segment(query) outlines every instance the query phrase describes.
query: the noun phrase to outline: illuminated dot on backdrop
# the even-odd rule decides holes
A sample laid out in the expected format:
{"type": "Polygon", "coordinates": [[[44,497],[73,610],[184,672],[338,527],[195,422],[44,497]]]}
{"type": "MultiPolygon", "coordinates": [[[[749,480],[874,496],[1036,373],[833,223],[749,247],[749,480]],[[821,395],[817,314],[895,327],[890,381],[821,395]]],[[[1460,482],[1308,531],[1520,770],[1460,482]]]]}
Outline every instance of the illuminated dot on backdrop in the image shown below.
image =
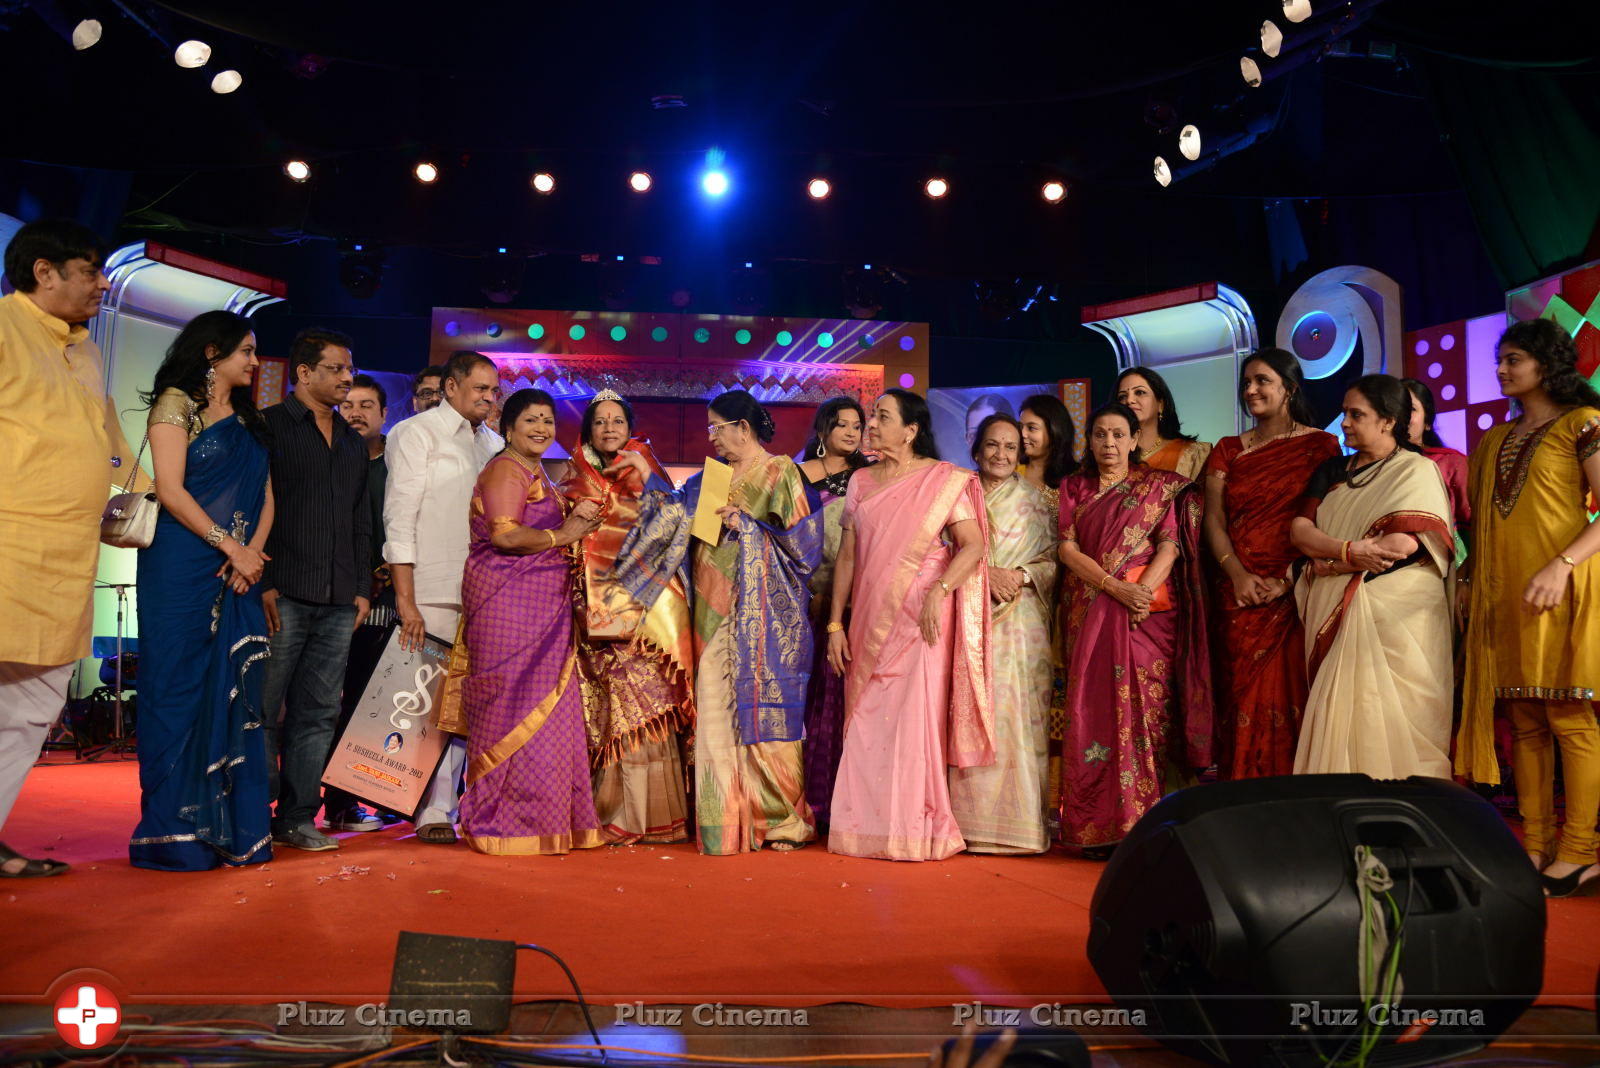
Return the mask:
{"type": "Polygon", "coordinates": [[[949,183],[943,178],[934,177],[928,180],[925,184],[924,189],[925,195],[932,199],[938,199],[944,197],[949,191],[949,183]]]}
{"type": "Polygon", "coordinates": [[[1240,68],[1241,76],[1247,85],[1252,88],[1259,87],[1262,83],[1262,74],[1259,66],[1249,55],[1240,59],[1240,68]]]}
{"type": "Polygon", "coordinates": [[[237,90],[242,84],[242,76],[237,70],[223,70],[213,77],[210,87],[213,92],[220,95],[227,95],[237,90]]]}
{"type": "Polygon", "coordinates": [[[778,345],[786,347],[793,343],[793,333],[787,330],[781,330],[776,335],[775,340],[778,345]]]}
{"type": "Polygon", "coordinates": [[[1451,401],[1455,399],[1457,392],[1455,385],[1445,384],[1440,391],[1441,398],[1446,401],[1451,401]]]}
{"type": "Polygon", "coordinates": [[[555,187],[555,181],[552,175],[544,172],[540,172],[533,175],[530,181],[532,188],[540,194],[550,194],[555,187]]]}
{"type": "Polygon", "coordinates": [[[703,344],[708,342],[710,338],[710,330],[704,327],[700,327],[695,329],[692,336],[695,342],[703,344]]]}
{"type": "Polygon", "coordinates": [[[500,324],[496,323],[490,323],[486,328],[486,334],[491,338],[497,338],[501,336],[502,328],[500,324]]]}
{"type": "Polygon", "coordinates": [[[725,173],[718,171],[709,171],[703,175],[701,183],[703,191],[709,196],[720,197],[728,191],[729,181],[725,173]]]}
{"type": "Polygon", "coordinates": [[[859,348],[864,349],[870,348],[875,342],[871,335],[861,335],[858,339],[857,343],[859,348]]]}
{"type": "Polygon", "coordinates": [[[818,345],[822,348],[832,348],[835,339],[832,334],[828,332],[823,332],[818,335],[817,339],[818,345]]]}
{"type": "Polygon", "coordinates": [[[497,252],[502,255],[507,253],[507,247],[498,247],[497,252]]]}
{"type": "Polygon", "coordinates": [[[209,61],[211,54],[211,47],[204,42],[197,40],[189,40],[180,44],[174,51],[174,61],[181,67],[188,69],[195,69],[203,66],[209,61]]]}
{"type": "Polygon", "coordinates": [[[571,340],[578,341],[583,339],[587,333],[585,327],[580,324],[574,324],[568,331],[571,340]]]}
{"type": "Polygon", "coordinates": [[[545,333],[545,329],[542,324],[534,323],[527,328],[528,337],[533,340],[537,340],[542,339],[545,333]]]}
{"type": "Polygon", "coordinates": [[[419,162],[414,168],[413,174],[417,180],[425,184],[430,184],[436,181],[439,176],[439,172],[437,166],[430,162],[419,162]]]}
{"type": "Polygon", "coordinates": [[[1041,187],[1041,194],[1044,200],[1050,203],[1060,203],[1066,196],[1066,186],[1060,181],[1048,181],[1041,187]]]}
{"type": "Polygon", "coordinates": [[[637,193],[643,193],[649,191],[653,183],[653,179],[649,173],[641,171],[635,171],[630,175],[629,182],[630,188],[637,193]]]}
{"type": "Polygon", "coordinates": [[[901,374],[898,381],[901,388],[908,389],[913,389],[916,379],[910,372],[901,374]]]}
{"type": "Polygon", "coordinates": [[[71,34],[71,43],[74,49],[80,51],[86,50],[101,40],[103,31],[102,24],[96,19],[84,19],[77,24],[71,34]]]}
{"type": "Polygon", "coordinates": [[[299,160],[291,160],[284,165],[284,173],[293,181],[298,183],[308,181],[312,170],[306,162],[299,160]]]}
{"type": "Polygon", "coordinates": [[[444,327],[444,331],[447,336],[453,337],[458,335],[460,331],[460,324],[456,321],[448,321],[444,327]]]}
{"type": "Polygon", "coordinates": [[[1419,339],[1415,344],[1414,351],[1417,356],[1422,356],[1427,354],[1430,349],[1429,342],[1425,339],[1419,339]]]}
{"type": "Polygon", "coordinates": [[[748,344],[751,340],[752,336],[750,330],[741,328],[734,333],[736,343],[743,345],[748,344]]]}
{"type": "Polygon", "coordinates": [[[1453,349],[1455,344],[1455,338],[1453,334],[1446,334],[1441,337],[1439,344],[1442,351],[1449,351],[1453,349]]]}
{"type": "Polygon", "coordinates": [[[900,338],[899,344],[901,349],[908,352],[914,349],[916,343],[913,337],[907,335],[900,338]]]}
{"type": "Polygon", "coordinates": [[[1443,369],[1442,364],[1438,362],[1432,362],[1427,369],[1428,378],[1433,379],[1437,379],[1442,375],[1443,369]]]}
{"type": "Polygon", "coordinates": [[[826,179],[814,178],[807,184],[807,193],[812,199],[819,200],[825,199],[831,194],[831,185],[826,179]]]}
{"type": "Polygon", "coordinates": [[[667,329],[663,327],[658,326],[653,328],[650,335],[652,340],[659,343],[667,340],[669,333],[667,329]]]}
{"type": "Polygon", "coordinates": [[[1478,417],[1477,425],[1480,430],[1486,430],[1493,426],[1493,418],[1491,414],[1487,413],[1483,413],[1478,417]]]}
{"type": "Polygon", "coordinates": [[[620,342],[626,339],[627,333],[626,328],[620,325],[615,325],[610,330],[610,339],[616,342],[620,342]]]}

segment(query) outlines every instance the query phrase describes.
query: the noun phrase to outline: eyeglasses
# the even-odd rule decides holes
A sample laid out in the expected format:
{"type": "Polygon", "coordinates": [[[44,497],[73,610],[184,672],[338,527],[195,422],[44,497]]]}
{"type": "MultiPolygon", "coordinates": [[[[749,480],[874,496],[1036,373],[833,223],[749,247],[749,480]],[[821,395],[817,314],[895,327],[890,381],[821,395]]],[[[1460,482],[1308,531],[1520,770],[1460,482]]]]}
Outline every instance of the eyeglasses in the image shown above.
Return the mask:
{"type": "Polygon", "coordinates": [[[348,371],[353,374],[358,373],[354,364],[332,364],[318,363],[316,366],[335,376],[339,376],[348,371]]]}
{"type": "Polygon", "coordinates": [[[413,398],[421,400],[431,400],[436,399],[442,396],[442,390],[430,388],[417,389],[413,394],[413,398]]]}
{"type": "Polygon", "coordinates": [[[715,438],[721,428],[733,425],[743,421],[735,419],[713,424],[708,424],[707,429],[709,438],[715,438]]]}

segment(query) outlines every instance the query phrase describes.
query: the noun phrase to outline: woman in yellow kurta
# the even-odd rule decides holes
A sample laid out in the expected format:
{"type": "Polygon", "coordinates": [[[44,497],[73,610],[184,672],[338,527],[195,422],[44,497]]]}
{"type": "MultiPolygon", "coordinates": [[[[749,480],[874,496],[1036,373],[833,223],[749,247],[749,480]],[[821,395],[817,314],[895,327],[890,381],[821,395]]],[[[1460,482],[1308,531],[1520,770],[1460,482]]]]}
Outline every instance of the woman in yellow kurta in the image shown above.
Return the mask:
{"type": "Polygon", "coordinates": [[[1513,764],[1527,853],[1544,874],[1547,894],[1563,897],[1597,881],[1595,824],[1600,803],[1600,733],[1594,707],[1600,688],[1600,563],[1591,558],[1600,550],[1600,526],[1588,518],[1600,489],[1600,396],[1577,372],[1574,342],[1555,322],[1537,320],[1513,324],[1499,341],[1497,373],[1503,394],[1519,403],[1519,419],[1490,429],[1472,454],[1469,480],[1474,517],[1473,546],[1468,559],[1466,670],[1455,770],[1479,782],[1499,782],[1492,727],[1495,701],[1504,701],[1514,729],[1513,764]],[[1553,803],[1554,749],[1558,744],[1563,762],[1566,819],[1557,844],[1553,803]]]}

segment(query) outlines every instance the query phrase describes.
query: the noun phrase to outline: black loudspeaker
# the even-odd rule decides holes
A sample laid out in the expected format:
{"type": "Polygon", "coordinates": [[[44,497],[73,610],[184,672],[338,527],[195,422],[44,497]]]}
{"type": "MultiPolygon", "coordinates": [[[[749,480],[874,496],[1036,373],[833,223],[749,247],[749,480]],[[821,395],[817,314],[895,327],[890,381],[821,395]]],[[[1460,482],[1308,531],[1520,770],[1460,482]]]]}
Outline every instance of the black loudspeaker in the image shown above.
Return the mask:
{"type": "Polygon", "coordinates": [[[1477,1050],[1498,1036],[1535,1000],[1542,983],[1546,908],[1538,876],[1498,812],[1473,792],[1443,779],[1380,781],[1354,774],[1292,776],[1199,786],[1168,796],[1151,809],[1116,849],[1092,900],[1088,957],[1107,990],[1147,1033],[1181,1052],[1226,1065],[1259,1064],[1319,1068],[1370,1045],[1369,1065],[1419,1065],[1477,1050]],[[1358,978],[1359,902],[1354,855],[1357,845],[1369,845],[1395,879],[1391,900],[1403,914],[1398,963],[1404,989],[1397,1006],[1362,1003],[1358,978]]]}
{"type": "Polygon", "coordinates": [[[401,931],[398,938],[390,994],[380,1022],[390,1027],[438,1033],[497,1034],[509,1030],[517,946],[514,942],[401,931]]]}

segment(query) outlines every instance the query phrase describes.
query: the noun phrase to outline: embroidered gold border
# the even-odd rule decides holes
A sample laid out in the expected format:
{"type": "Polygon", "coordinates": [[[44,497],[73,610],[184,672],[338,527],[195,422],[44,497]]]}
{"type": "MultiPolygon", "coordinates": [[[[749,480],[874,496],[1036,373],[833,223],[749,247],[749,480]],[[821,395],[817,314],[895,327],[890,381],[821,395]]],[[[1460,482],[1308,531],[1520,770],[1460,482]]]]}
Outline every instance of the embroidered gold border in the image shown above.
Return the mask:
{"type": "Polygon", "coordinates": [[[513,755],[541,729],[570,683],[576,663],[576,649],[569,649],[568,655],[555,685],[519,724],[497,742],[474,759],[468,769],[467,782],[469,786],[488,774],[513,755]]]}

